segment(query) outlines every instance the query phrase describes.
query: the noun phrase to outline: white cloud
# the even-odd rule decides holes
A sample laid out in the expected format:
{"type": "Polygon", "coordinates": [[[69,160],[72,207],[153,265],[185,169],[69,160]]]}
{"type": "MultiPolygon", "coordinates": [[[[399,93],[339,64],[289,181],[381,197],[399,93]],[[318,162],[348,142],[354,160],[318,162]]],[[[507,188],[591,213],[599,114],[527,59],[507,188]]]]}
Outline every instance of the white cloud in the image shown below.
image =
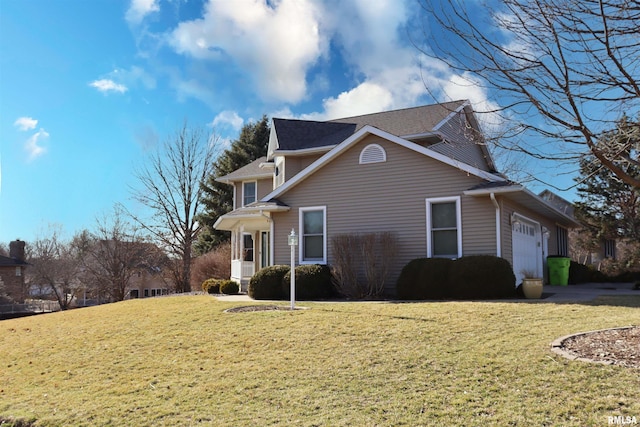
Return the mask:
{"type": "Polygon", "coordinates": [[[181,23],[170,35],[169,42],[177,52],[200,59],[221,60],[234,63],[240,70],[249,74],[257,88],[259,95],[268,100],[298,103],[307,95],[306,72],[321,56],[327,47],[320,34],[319,19],[319,11],[314,2],[307,0],[283,0],[269,4],[262,0],[229,1],[225,0],[210,0],[205,7],[203,18],[181,23]]]}
{"type": "Polygon", "coordinates": [[[88,84],[103,93],[113,92],[117,92],[122,93],[126,92],[128,89],[125,85],[117,83],[110,79],[100,79],[92,82],[88,84]]]}
{"type": "Polygon", "coordinates": [[[42,128],[27,140],[24,147],[28,154],[28,160],[30,161],[40,156],[46,152],[46,148],[41,145],[42,141],[49,138],[49,134],[42,128]]]}
{"type": "Polygon", "coordinates": [[[16,126],[19,130],[24,131],[35,129],[36,126],[38,122],[39,121],[30,117],[20,117],[14,122],[14,126],[16,126]]]}
{"type": "Polygon", "coordinates": [[[216,116],[211,124],[215,128],[219,126],[224,127],[229,127],[236,131],[240,130],[244,122],[244,120],[234,111],[228,111],[228,110],[220,113],[216,116]]]}
{"type": "Polygon", "coordinates": [[[145,17],[147,15],[154,12],[158,12],[160,9],[157,0],[131,0],[130,6],[125,15],[125,19],[131,24],[139,24],[145,17]]]}

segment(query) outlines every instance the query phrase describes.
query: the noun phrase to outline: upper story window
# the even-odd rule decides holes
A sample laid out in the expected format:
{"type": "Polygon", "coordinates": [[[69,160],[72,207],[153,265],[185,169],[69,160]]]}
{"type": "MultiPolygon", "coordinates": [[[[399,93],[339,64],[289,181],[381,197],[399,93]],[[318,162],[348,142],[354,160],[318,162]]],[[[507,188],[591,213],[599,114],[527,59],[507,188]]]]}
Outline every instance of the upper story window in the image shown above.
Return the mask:
{"type": "Polygon", "coordinates": [[[245,206],[256,201],[257,197],[256,193],[257,191],[257,181],[250,181],[248,182],[243,182],[243,202],[242,206],[245,206]]]}
{"type": "Polygon", "coordinates": [[[359,159],[359,164],[364,164],[375,163],[386,162],[386,153],[383,147],[378,144],[369,144],[361,151],[359,159]]]}

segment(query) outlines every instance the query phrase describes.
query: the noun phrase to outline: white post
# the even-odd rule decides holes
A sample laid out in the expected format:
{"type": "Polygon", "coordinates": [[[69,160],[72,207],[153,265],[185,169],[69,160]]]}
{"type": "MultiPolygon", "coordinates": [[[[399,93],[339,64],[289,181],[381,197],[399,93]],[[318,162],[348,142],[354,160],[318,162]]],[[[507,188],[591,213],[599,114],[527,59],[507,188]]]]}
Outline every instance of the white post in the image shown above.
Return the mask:
{"type": "Polygon", "coordinates": [[[290,305],[290,309],[293,310],[295,309],[295,247],[298,243],[298,237],[295,233],[294,229],[292,227],[291,233],[288,237],[288,242],[291,249],[291,266],[290,292],[291,298],[290,305]]]}

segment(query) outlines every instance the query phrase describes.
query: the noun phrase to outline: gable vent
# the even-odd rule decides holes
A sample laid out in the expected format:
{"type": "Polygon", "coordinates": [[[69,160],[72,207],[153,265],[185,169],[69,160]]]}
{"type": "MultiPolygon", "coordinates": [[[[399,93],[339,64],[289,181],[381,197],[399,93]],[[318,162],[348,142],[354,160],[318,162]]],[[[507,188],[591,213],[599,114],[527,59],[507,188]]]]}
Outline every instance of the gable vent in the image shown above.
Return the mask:
{"type": "Polygon", "coordinates": [[[359,159],[359,164],[364,164],[375,163],[386,162],[386,153],[384,149],[379,145],[375,144],[368,145],[361,151],[359,159]]]}

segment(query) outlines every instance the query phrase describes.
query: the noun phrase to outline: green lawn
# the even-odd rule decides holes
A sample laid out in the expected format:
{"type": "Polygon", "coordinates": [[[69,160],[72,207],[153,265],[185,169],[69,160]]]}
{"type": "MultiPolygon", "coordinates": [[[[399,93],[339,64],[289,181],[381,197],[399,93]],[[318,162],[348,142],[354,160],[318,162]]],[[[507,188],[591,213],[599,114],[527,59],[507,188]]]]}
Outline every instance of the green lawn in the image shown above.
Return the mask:
{"type": "Polygon", "coordinates": [[[409,426],[430,425],[608,426],[608,416],[627,415],[640,419],[640,371],[627,368],[567,361],[549,351],[553,339],[570,333],[640,323],[640,297],[602,299],[595,305],[528,303],[455,302],[421,303],[303,303],[310,310],[224,313],[225,309],[244,304],[220,302],[209,296],[184,296],[129,301],[103,306],[0,322],[0,418],[35,420],[37,425],[187,426],[192,425],[239,426],[409,426]]]}

